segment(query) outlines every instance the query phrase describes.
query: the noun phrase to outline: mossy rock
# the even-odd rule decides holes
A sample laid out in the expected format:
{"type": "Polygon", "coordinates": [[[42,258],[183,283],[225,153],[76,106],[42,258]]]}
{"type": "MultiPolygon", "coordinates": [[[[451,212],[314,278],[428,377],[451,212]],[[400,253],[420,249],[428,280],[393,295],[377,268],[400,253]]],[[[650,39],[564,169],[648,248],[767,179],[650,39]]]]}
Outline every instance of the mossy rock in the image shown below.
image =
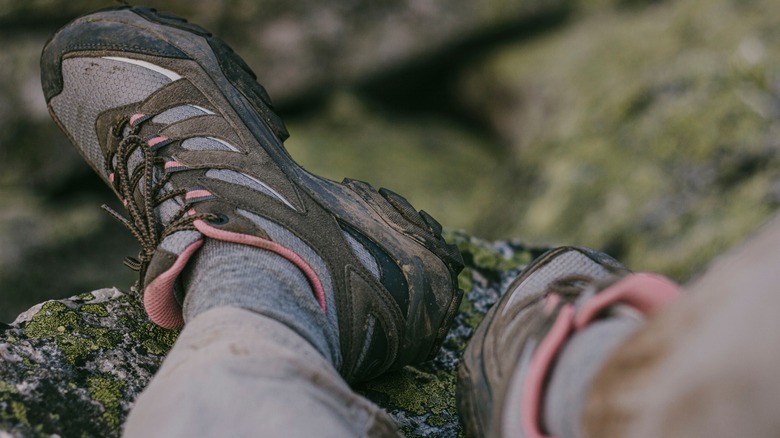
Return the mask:
{"type": "Polygon", "coordinates": [[[491,53],[461,78],[463,100],[503,137],[507,150],[506,190],[495,191],[494,210],[485,211],[483,224],[505,235],[521,236],[524,241],[584,245],[602,249],[636,269],[658,271],[683,281],[705,267],[713,257],[738,243],[775,213],[780,205],[780,90],[777,79],[780,74],[780,33],[776,32],[780,3],[770,0],[686,0],[659,2],[635,2],[631,8],[614,6],[628,1],[582,2],[581,13],[573,22],[531,40],[514,42],[491,53]]]}
{"type": "Polygon", "coordinates": [[[136,295],[123,293],[114,288],[100,290],[63,300],[45,302],[20,315],[14,323],[0,329],[0,430],[15,436],[116,436],[135,397],[147,383],[174,342],[176,333],[158,328],[149,322],[136,295]]]}

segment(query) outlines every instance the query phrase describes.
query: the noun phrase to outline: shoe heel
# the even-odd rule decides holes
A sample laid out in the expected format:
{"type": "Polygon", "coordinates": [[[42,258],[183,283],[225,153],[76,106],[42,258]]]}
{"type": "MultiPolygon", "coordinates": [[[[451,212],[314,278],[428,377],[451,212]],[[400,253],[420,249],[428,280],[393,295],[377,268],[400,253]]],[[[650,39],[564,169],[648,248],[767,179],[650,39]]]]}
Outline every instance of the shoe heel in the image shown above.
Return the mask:
{"type": "Polygon", "coordinates": [[[380,188],[378,192],[381,196],[385,198],[402,217],[415,226],[425,230],[435,237],[434,235],[416,209],[402,196],[386,188],[380,188]]]}

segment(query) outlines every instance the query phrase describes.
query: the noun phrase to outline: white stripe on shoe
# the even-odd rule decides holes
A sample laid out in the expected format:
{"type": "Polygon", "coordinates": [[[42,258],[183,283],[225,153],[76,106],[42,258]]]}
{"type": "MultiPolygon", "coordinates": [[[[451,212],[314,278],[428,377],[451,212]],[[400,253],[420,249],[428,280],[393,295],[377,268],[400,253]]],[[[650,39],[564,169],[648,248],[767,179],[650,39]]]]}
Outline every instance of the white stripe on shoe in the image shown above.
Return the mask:
{"type": "Polygon", "coordinates": [[[134,59],[122,57],[109,57],[111,56],[102,58],[127,63],[143,67],[161,74],[167,77],[172,81],[175,81],[181,78],[181,76],[173,71],[151,63],[145,61],[134,59]]]}

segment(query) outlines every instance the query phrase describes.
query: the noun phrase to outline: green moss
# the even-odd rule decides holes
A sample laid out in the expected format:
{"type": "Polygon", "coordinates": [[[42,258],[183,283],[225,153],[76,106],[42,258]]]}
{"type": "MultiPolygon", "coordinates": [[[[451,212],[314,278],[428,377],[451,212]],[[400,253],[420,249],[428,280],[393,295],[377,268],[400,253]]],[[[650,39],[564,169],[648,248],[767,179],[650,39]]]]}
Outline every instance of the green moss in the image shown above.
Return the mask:
{"type": "Polygon", "coordinates": [[[10,401],[11,412],[13,416],[18,423],[26,426],[30,425],[27,415],[27,410],[26,406],[22,403],[18,401],[10,401]]]}
{"type": "Polygon", "coordinates": [[[17,390],[16,386],[10,383],[0,380],[0,400],[3,400],[3,393],[10,394],[18,394],[18,390],[17,390]]]}
{"type": "Polygon", "coordinates": [[[151,354],[161,356],[167,354],[172,347],[178,335],[178,331],[166,330],[166,333],[162,333],[156,336],[144,339],[141,345],[151,354]]]}
{"type": "Polygon", "coordinates": [[[93,300],[95,298],[93,294],[91,292],[87,292],[79,295],[78,296],[79,299],[86,302],[93,300]]]}
{"type": "Polygon", "coordinates": [[[144,313],[141,307],[134,296],[128,294],[121,297],[118,301],[127,303],[131,310],[137,309],[137,313],[126,312],[118,318],[121,325],[127,328],[126,333],[130,336],[131,340],[137,344],[150,354],[160,356],[166,355],[177,339],[179,331],[164,329],[150,322],[144,313]]]}
{"type": "Polygon", "coordinates": [[[87,378],[87,389],[93,400],[101,404],[104,408],[103,419],[111,430],[117,430],[121,424],[121,402],[123,398],[122,391],[124,387],[124,383],[109,375],[99,375],[87,378]]]}
{"type": "MultiPolygon", "coordinates": [[[[771,79],[780,66],[780,55],[772,49],[780,44],[775,18],[780,12],[780,3],[763,0],[739,2],[728,0],[680,0],[637,10],[602,8],[598,14],[585,14],[569,24],[542,36],[506,46],[465,74],[475,109],[482,109],[511,142],[512,158],[507,161],[516,182],[511,189],[497,192],[493,210],[484,212],[494,228],[533,244],[578,244],[606,250],[635,269],[661,271],[684,281],[718,254],[740,241],[778,209],[777,184],[780,162],[775,140],[780,121],[772,104],[777,94],[771,79]]],[[[475,262],[486,267],[495,261],[489,254],[475,254],[475,262]]]]}
{"type": "Polygon", "coordinates": [[[167,354],[172,347],[178,337],[179,331],[164,329],[150,322],[140,323],[135,320],[125,322],[131,327],[129,333],[132,340],[138,343],[150,354],[161,356],[167,354]]]}
{"type": "Polygon", "coordinates": [[[101,349],[112,349],[116,347],[121,339],[121,334],[117,331],[106,328],[90,326],[88,322],[84,320],[78,310],[70,309],[61,302],[47,302],[31,319],[25,327],[25,334],[32,339],[52,339],[71,365],[84,361],[91,354],[101,349]]]}
{"type": "Polygon", "coordinates": [[[449,423],[450,419],[447,418],[440,415],[430,415],[426,420],[426,424],[430,425],[430,426],[439,428],[449,423]]]}
{"type": "Polygon", "coordinates": [[[459,309],[459,313],[465,315],[465,319],[462,324],[472,328],[476,328],[482,320],[484,318],[484,314],[476,310],[472,301],[470,300],[468,295],[466,295],[460,304],[459,309]]]}
{"type": "Polygon", "coordinates": [[[516,269],[527,264],[531,261],[531,253],[524,251],[516,251],[512,256],[508,258],[492,246],[490,242],[476,238],[462,239],[457,242],[458,249],[467,256],[470,256],[474,267],[481,269],[496,271],[503,271],[516,269]]]}
{"type": "Polygon", "coordinates": [[[473,290],[473,284],[471,276],[472,276],[472,272],[470,268],[466,267],[461,272],[458,276],[458,283],[460,288],[467,294],[473,290]]]}
{"type": "Polygon", "coordinates": [[[89,313],[98,316],[103,317],[107,317],[109,314],[104,304],[85,304],[78,309],[82,312],[89,313]]]}
{"type": "Polygon", "coordinates": [[[452,415],[456,410],[454,397],[455,391],[455,378],[452,374],[442,371],[428,373],[413,367],[406,367],[398,371],[386,375],[365,384],[364,389],[375,396],[378,394],[387,401],[386,406],[391,406],[409,413],[417,415],[428,415],[426,422],[430,425],[442,425],[453,421],[452,415]]]}

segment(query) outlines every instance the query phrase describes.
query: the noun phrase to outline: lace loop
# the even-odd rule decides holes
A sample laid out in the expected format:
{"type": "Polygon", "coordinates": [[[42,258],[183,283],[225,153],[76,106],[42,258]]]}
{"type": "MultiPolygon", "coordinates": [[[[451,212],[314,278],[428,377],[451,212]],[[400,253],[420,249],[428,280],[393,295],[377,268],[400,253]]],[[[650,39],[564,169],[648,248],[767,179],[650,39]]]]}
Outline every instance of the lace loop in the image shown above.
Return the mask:
{"type": "Polygon", "coordinates": [[[175,212],[167,225],[161,223],[155,211],[158,206],[168,200],[185,195],[186,189],[163,191],[171,176],[162,169],[166,161],[156,155],[158,148],[150,147],[139,134],[142,126],[151,117],[141,114],[135,114],[131,116],[118,117],[109,129],[112,141],[104,162],[105,171],[112,176],[112,184],[123,202],[129,218],[124,216],[106,205],[101,206],[109,215],[121,223],[139,241],[141,248],[137,258],[127,257],[123,263],[131,269],[139,272],[142,278],[157,247],[164,238],[178,231],[194,230],[193,220],[211,218],[212,214],[188,214],[192,206],[190,202],[183,201],[183,205],[175,212]],[[141,155],[141,161],[132,171],[128,166],[131,158],[138,150],[141,155]]]}

